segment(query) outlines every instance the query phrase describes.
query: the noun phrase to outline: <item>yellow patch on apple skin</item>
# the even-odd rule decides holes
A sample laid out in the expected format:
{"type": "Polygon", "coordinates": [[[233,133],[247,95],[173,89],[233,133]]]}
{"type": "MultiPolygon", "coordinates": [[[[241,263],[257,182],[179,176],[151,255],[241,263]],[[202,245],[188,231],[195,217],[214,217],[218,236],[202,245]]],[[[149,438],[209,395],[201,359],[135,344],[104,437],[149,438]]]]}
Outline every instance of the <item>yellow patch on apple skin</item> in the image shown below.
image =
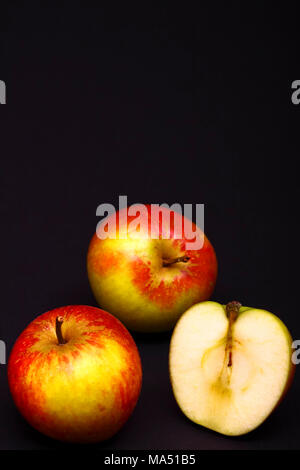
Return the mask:
{"type": "MultiPolygon", "coordinates": [[[[163,267],[162,260],[164,256],[179,256],[185,254],[180,251],[180,240],[151,240],[140,238],[121,240],[98,240],[94,237],[88,250],[87,263],[88,278],[94,295],[99,305],[117,317],[130,329],[143,332],[152,331],[164,331],[172,328],[182,313],[193,304],[207,297],[212,293],[215,282],[216,272],[206,279],[203,275],[203,281],[191,283],[192,276],[188,272],[194,266],[183,263],[169,267],[163,267]]],[[[216,269],[215,264],[212,272],[216,269]]],[[[214,257],[212,263],[216,262],[214,257]]]]}
{"type": "MultiPolygon", "coordinates": [[[[126,383],[130,369],[130,360],[123,348],[114,340],[106,338],[98,355],[91,351],[88,343],[84,344],[77,349],[76,345],[67,344],[55,347],[53,354],[49,350],[43,349],[28,368],[24,381],[28,390],[38,390],[38,400],[41,404],[40,414],[32,417],[33,425],[42,432],[54,438],[69,441],[88,442],[104,440],[116,433],[132,411],[124,412],[122,398],[122,376],[124,376],[124,387],[127,387],[126,383]],[[71,361],[70,352],[72,348],[76,356],[76,365],[71,361]]],[[[32,399],[34,402],[34,396],[32,392],[32,399]]]]}
{"type": "MultiPolygon", "coordinates": [[[[105,275],[93,269],[88,255],[88,277],[95,297],[99,305],[106,310],[115,315],[129,328],[133,330],[144,331],[159,331],[169,329],[177,319],[179,314],[185,307],[191,296],[191,293],[182,296],[176,303],[167,308],[162,309],[161,306],[140,291],[135,285],[132,280],[133,275],[131,266],[127,258],[131,256],[132,263],[139,259],[144,260],[146,265],[152,272],[161,270],[161,259],[160,252],[157,247],[159,241],[155,240],[150,245],[148,240],[118,240],[118,246],[117,256],[119,260],[118,271],[112,267],[106,271],[105,275]],[[147,264],[150,259],[152,260],[150,264],[147,264]]],[[[96,256],[101,258],[103,252],[108,253],[115,252],[116,245],[115,241],[110,239],[100,242],[96,256]]],[[[159,275],[154,276],[151,282],[153,282],[152,287],[158,286],[164,275],[164,281],[172,285],[173,278],[169,272],[165,273],[162,272],[160,277],[159,275]]]]}
{"type": "Polygon", "coordinates": [[[120,358],[120,348],[115,343],[110,341],[105,346],[105,358],[99,353],[99,357],[93,357],[83,352],[76,359],[76,368],[72,367],[69,381],[65,368],[61,370],[59,366],[59,359],[53,359],[57,361],[54,375],[49,375],[48,366],[44,371],[44,379],[40,390],[45,402],[44,406],[49,418],[49,434],[54,427],[62,428],[67,439],[69,431],[74,439],[74,431],[77,427],[81,433],[86,421],[92,417],[99,422],[99,412],[101,417],[103,432],[101,439],[106,437],[118,423],[120,410],[116,400],[118,393],[119,374],[126,370],[126,360],[120,358]],[[70,398],[66,407],[66,396],[70,398]],[[99,403],[103,406],[99,410],[99,403]]]}

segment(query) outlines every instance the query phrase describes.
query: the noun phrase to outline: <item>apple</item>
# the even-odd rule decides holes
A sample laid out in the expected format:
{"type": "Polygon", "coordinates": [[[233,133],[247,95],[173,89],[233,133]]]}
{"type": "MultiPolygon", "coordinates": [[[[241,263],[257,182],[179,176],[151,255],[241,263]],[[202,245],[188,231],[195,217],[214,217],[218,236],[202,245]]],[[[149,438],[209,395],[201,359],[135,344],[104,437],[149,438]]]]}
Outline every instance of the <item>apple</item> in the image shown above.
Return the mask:
{"type": "MultiPolygon", "coordinates": [[[[205,235],[195,224],[190,222],[192,229],[203,241],[203,246],[198,247],[188,243],[189,239],[184,231],[187,221],[184,216],[167,208],[152,206],[134,207],[139,214],[139,223],[135,224],[135,217],[130,214],[129,207],[116,212],[116,237],[99,238],[97,231],[90,242],[87,258],[87,268],[89,281],[96,300],[100,306],[119,318],[129,329],[142,332],[158,332],[172,329],[182,313],[193,304],[209,299],[215,287],[217,272],[217,260],[213,247],[205,235]],[[163,221],[170,219],[169,230],[167,224],[163,221]],[[152,237],[153,229],[157,234],[157,238],[152,237]],[[160,220],[158,211],[163,212],[160,220]]],[[[105,225],[109,227],[109,218],[100,227],[105,234],[105,225]]]]}
{"type": "Polygon", "coordinates": [[[243,307],[237,302],[230,302],[226,307],[214,302],[204,302],[193,306],[182,315],[175,328],[171,340],[169,361],[171,382],[176,401],[183,412],[189,419],[196,423],[223,434],[234,436],[245,434],[258,427],[270,414],[279,403],[293,380],[294,366],[291,360],[292,352],[292,339],[287,328],[279,318],[265,310],[243,307]]]}
{"type": "Polygon", "coordinates": [[[75,305],[58,308],[44,313],[31,322],[18,338],[9,357],[8,368],[8,376],[11,393],[17,407],[26,420],[38,431],[58,440],[85,443],[102,441],[114,435],[123,425],[132,413],[140,393],[142,374],[140,358],[137,348],[130,334],[120,321],[108,313],[97,308],[88,306],[75,305]]]}

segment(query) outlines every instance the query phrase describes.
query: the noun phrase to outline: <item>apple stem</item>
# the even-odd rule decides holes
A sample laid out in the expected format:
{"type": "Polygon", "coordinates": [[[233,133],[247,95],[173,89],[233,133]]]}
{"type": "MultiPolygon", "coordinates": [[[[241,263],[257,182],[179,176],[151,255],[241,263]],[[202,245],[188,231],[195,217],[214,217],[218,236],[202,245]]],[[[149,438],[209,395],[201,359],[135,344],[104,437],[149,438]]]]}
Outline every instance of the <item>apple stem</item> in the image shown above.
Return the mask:
{"type": "Polygon", "coordinates": [[[186,256],[182,256],[177,258],[171,259],[163,259],[163,267],[167,267],[174,264],[179,262],[183,262],[185,263],[189,261],[190,259],[190,257],[186,256]]]}
{"type": "Polygon", "coordinates": [[[63,323],[63,318],[62,316],[58,316],[57,318],[56,316],[56,334],[59,346],[60,345],[66,344],[66,342],[63,337],[61,327],[63,323]]]}
{"type": "Polygon", "coordinates": [[[225,352],[228,352],[228,361],[227,366],[230,367],[232,366],[232,327],[239,313],[239,311],[242,305],[237,301],[231,301],[233,302],[229,302],[226,306],[226,312],[229,319],[229,323],[227,337],[227,341],[226,348],[225,352]]]}

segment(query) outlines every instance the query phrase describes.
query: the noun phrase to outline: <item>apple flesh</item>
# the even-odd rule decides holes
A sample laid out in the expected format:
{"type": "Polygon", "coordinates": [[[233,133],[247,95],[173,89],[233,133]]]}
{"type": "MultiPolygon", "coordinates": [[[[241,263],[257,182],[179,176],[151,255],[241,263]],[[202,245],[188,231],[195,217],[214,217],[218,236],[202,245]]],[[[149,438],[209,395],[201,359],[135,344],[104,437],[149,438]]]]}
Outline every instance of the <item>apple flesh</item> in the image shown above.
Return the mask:
{"type": "MultiPolygon", "coordinates": [[[[87,268],[90,285],[97,301],[100,306],[119,318],[129,329],[144,332],[157,332],[171,329],[184,311],[192,305],[198,302],[209,299],[213,291],[217,275],[217,261],[213,247],[202,231],[201,233],[204,239],[203,247],[199,249],[187,249],[186,240],[183,229],[179,235],[178,227],[184,226],[184,216],[165,208],[160,208],[164,216],[169,216],[172,224],[169,238],[165,236],[166,228],[162,220],[158,228],[159,238],[154,240],[149,234],[151,226],[155,224],[154,220],[155,212],[148,210],[147,215],[141,212],[141,224],[137,230],[129,230],[133,217],[127,212],[127,222],[123,222],[122,211],[128,211],[128,207],[117,213],[116,238],[101,239],[95,234],[90,242],[87,259],[87,268]],[[149,232],[145,233],[146,226],[149,232]]],[[[192,224],[194,232],[201,230],[192,224]]]]}
{"type": "Polygon", "coordinates": [[[108,313],[94,307],[84,306],[68,306],[55,309],[36,318],[22,333],[17,340],[10,355],[8,365],[8,376],[10,389],[17,408],[28,422],[39,431],[58,440],[74,442],[96,442],[107,439],[116,433],[127,420],[134,408],[140,393],[142,373],[140,358],[137,348],[131,336],[121,322],[108,313]]]}
{"type": "Polygon", "coordinates": [[[183,413],[194,422],[225,435],[240,435],[250,432],[261,424],[278,404],[288,388],[293,378],[294,366],[291,360],[292,350],[292,339],[286,327],[278,317],[264,310],[242,307],[236,302],[229,303],[226,307],[214,302],[203,302],[192,307],[182,315],[176,326],[171,339],[169,360],[171,382],[176,400],[183,413]]]}

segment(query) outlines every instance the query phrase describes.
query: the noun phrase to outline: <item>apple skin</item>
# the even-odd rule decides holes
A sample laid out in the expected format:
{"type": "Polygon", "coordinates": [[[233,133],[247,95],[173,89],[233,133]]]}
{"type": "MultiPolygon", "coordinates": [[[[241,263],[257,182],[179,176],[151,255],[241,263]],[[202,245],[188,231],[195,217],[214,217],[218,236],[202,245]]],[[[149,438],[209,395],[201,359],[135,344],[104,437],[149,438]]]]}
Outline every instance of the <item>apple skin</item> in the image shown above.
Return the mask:
{"type": "MultiPolygon", "coordinates": [[[[129,233],[126,239],[121,239],[118,234],[126,232],[129,225],[134,218],[128,214],[128,208],[117,212],[116,239],[100,239],[95,232],[90,243],[87,258],[87,271],[91,288],[99,306],[116,316],[131,330],[142,332],[160,332],[172,329],[181,314],[194,304],[209,299],[213,292],[217,276],[217,258],[213,247],[207,238],[193,222],[192,227],[204,236],[204,242],[201,249],[186,249],[186,239],[184,235],[178,240],[177,227],[184,224],[184,216],[165,208],[159,208],[171,214],[171,227],[169,239],[164,239],[165,228],[159,223],[159,239],[146,238],[142,230],[134,232],[134,237],[129,233]],[[190,259],[187,263],[182,262],[164,268],[162,262],[164,258],[175,258],[187,255],[190,259]],[[127,211],[128,222],[127,226],[122,225],[122,211],[127,211]]],[[[143,222],[140,227],[147,226],[149,235],[152,222],[150,209],[147,215],[141,214],[143,222]]]]}
{"type": "Polygon", "coordinates": [[[10,390],[15,403],[22,415],[35,429],[57,440],[86,443],[102,441],[111,437],[123,426],[133,411],[141,391],[142,371],[140,358],[135,342],[121,322],[108,313],[95,307],[77,305],[57,308],[41,315],[31,322],[18,338],[11,352],[8,363],[8,377],[10,390]],[[55,327],[57,317],[63,317],[61,332],[67,344],[58,344],[55,327]]]}

